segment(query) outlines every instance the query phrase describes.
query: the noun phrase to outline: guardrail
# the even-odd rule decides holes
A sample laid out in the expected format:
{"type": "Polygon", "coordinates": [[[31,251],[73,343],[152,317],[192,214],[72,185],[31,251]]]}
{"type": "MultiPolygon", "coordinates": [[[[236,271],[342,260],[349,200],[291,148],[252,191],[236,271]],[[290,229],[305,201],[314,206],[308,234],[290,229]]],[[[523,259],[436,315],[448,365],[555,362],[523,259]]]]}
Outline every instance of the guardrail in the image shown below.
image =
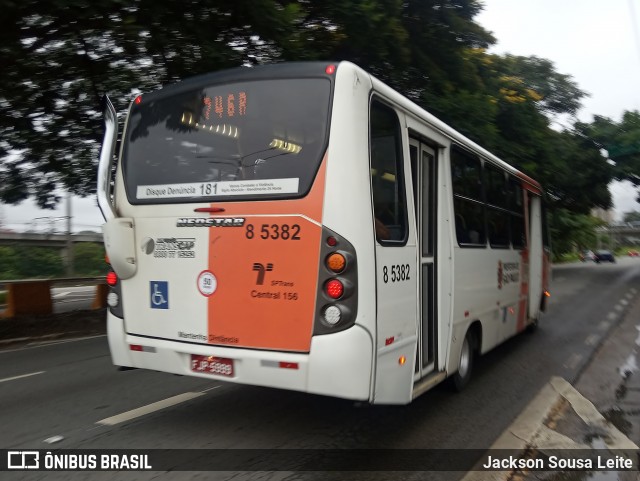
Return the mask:
{"type": "Polygon", "coordinates": [[[106,297],[109,290],[104,276],[99,277],[84,277],[49,279],[26,279],[0,281],[0,290],[6,290],[6,308],[0,312],[0,318],[9,318],[30,315],[45,315],[53,313],[53,302],[51,294],[51,287],[89,286],[94,285],[96,286],[91,308],[98,309],[106,307],[106,297]]]}

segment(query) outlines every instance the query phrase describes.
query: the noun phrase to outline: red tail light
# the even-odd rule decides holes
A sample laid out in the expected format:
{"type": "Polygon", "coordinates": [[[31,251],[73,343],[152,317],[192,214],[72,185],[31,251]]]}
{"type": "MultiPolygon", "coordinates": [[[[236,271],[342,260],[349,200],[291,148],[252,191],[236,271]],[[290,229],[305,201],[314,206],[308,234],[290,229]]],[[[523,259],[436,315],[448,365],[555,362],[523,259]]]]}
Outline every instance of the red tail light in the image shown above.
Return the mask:
{"type": "Polygon", "coordinates": [[[107,274],[106,279],[106,281],[108,285],[112,287],[116,285],[118,281],[118,278],[115,272],[111,271],[107,274]]]}
{"type": "Polygon", "coordinates": [[[344,291],[344,285],[339,280],[335,279],[330,279],[325,285],[325,291],[328,296],[333,299],[339,299],[343,295],[344,291]]]}

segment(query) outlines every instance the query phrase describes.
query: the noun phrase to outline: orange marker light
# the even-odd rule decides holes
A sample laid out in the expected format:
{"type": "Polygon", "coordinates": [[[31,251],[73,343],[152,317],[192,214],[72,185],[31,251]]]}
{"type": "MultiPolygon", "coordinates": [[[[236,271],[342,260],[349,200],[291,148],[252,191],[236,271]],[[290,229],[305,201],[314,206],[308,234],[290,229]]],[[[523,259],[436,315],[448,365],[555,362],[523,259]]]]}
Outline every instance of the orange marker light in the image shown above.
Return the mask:
{"type": "Polygon", "coordinates": [[[551,296],[550,292],[545,290],[544,293],[545,296],[547,297],[551,297],[551,296]]]}
{"type": "Polygon", "coordinates": [[[345,257],[341,254],[337,253],[332,253],[327,257],[326,262],[327,267],[332,271],[336,273],[342,272],[346,266],[346,261],[345,257]]]}
{"type": "Polygon", "coordinates": [[[406,357],[404,356],[400,356],[399,360],[398,361],[400,366],[404,365],[406,362],[406,357]]]}

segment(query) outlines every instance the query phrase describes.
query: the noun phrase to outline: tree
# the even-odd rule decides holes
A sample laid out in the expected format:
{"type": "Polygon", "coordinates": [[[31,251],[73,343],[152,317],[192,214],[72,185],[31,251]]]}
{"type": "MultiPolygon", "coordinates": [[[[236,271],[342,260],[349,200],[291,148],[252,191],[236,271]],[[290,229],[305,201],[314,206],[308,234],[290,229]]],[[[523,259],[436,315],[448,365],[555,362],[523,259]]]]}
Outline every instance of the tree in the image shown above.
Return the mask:
{"type": "Polygon", "coordinates": [[[559,208],[552,211],[549,216],[549,225],[553,251],[555,259],[559,259],[563,253],[573,252],[575,248],[583,249],[596,247],[598,234],[596,229],[604,224],[601,220],[589,215],[581,214],[576,214],[563,208],[559,208]]]}
{"type": "Polygon", "coordinates": [[[49,2],[27,0],[20,2],[4,2],[0,25],[0,128],[0,200],[15,204],[33,195],[40,207],[53,207],[59,200],[55,188],[62,187],[76,194],[86,195],[95,191],[95,175],[99,143],[103,132],[100,105],[101,95],[111,92],[121,111],[134,94],[133,87],[145,90],[192,75],[222,68],[260,62],[264,58],[277,61],[280,50],[275,45],[283,45],[282,51],[296,48],[294,23],[299,19],[297,2],[284,3],[271,0],[189,0],[185,1],[165,0],[53,0],[49,2]]]}
{"type": "Polygon", "coordinates": [[[521,82],[529,97],[536,101],[539,110],[544,113],[552,115],[559,114],[567,114],[574,117],[581,107],[581,99],[589,95],[580,89],[570,75],[562,74],[556,71],[554,65],[551,61],[534,56],[529,57],[506,55],[502,60],[502,68],[508,78],[516,79],[521,82]]]}
{"type": "MultiPolygon", "coordinates": [[[[595,116],[591,124],[581,123],[576,124],[576,129],[581,131],[584,135],[589,137],[602,148],[607,150],[609,157],[615,164],[614,175],[617,180],[628,180],[636,186],[640,186],[640,111],[625,111],[620,122],[616,122],[607,117],[595,116]]],[[[640,193],[637,198],[640,202],[640,193]]]]}

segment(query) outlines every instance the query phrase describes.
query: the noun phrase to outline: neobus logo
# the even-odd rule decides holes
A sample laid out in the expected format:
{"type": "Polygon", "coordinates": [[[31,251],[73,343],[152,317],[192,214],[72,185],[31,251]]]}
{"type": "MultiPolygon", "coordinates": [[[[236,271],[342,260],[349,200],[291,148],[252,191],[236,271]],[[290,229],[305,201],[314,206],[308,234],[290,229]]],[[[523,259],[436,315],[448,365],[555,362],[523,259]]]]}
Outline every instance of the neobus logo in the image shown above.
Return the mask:
{"type": "Polygon", "coordinates": [[[179,227],[242,227],[245,222],[245,218],[178,218],[176,226],[179,227]]]}

